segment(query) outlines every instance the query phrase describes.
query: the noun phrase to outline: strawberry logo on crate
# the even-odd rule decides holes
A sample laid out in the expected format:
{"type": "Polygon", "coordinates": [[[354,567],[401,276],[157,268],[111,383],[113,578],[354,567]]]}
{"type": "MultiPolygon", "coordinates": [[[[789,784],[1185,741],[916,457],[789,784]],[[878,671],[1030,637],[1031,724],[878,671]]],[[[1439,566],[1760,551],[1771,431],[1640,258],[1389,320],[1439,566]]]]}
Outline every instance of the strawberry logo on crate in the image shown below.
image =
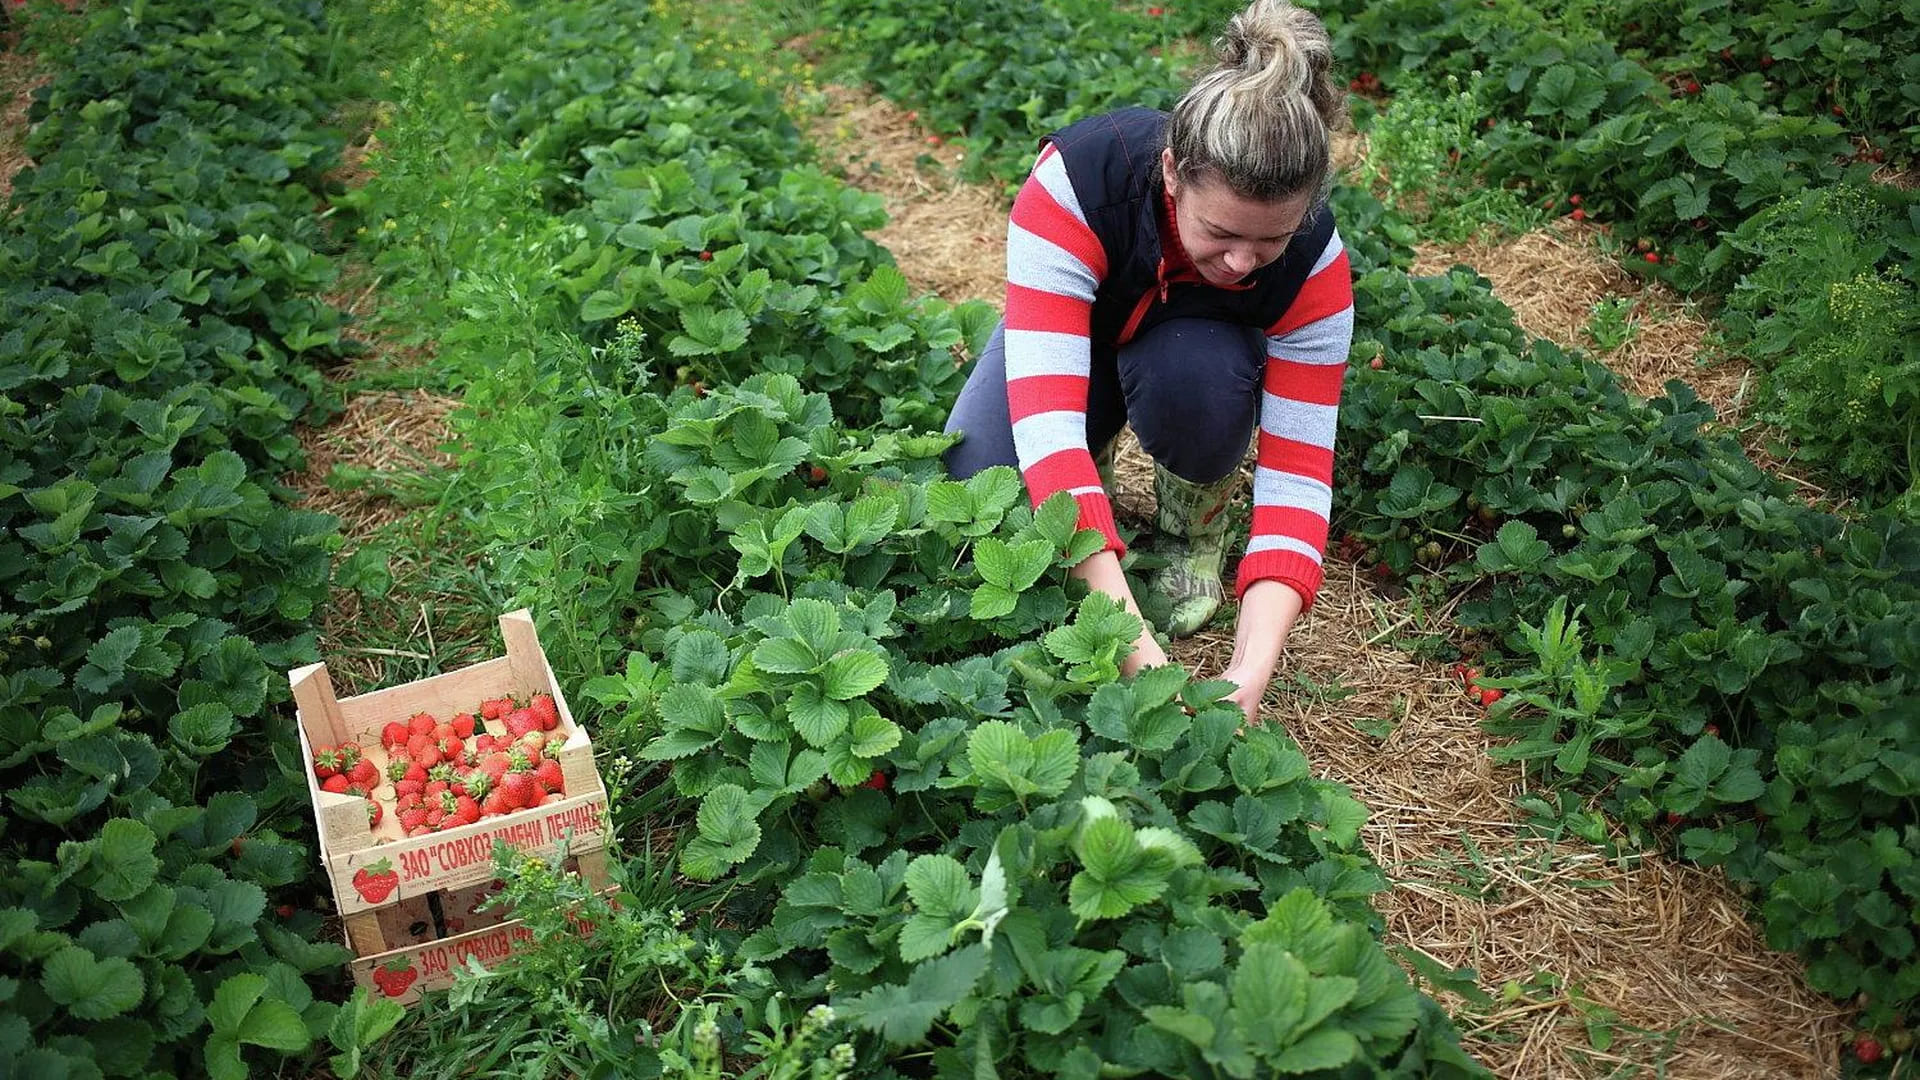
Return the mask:
{"type": "Polygon", "coordinates": [[[418,976],[418,972],[409,960],[397,959],[373,970],[372,979],[378,988],[389,998],[398,998],[406,993],[418,976]]]}
{"type": "Polygon", "coordinates": [[[456,942],[430,946],[421,950],[417,955],[424,970],[433,978],[445,975],[471,957],[484,966],[491,966],[533,939],[533,933],[522,925],[516,923],[496,928],[488,932],[456,942]]]}
{"type": "Polygon", "coordinates": [[[400,879],[398,874],[393,868],[391,860],[384,858],[357,870],[353,876],[352,883],[356,891],[364,901],[370,904],[379,904],[388,899],[399,885],[400,879]]]}

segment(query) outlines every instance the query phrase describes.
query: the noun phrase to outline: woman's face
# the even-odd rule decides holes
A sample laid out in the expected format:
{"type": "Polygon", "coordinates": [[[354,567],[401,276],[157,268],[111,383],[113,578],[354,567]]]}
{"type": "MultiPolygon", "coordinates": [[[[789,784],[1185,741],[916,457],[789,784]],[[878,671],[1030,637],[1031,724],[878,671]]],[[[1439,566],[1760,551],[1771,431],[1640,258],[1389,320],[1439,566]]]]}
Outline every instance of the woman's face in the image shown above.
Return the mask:
{"type": "Polygon", "coordinates": [[[1305,194],[1274,202],[1247,199],[1234,192],[1223,182],[1201,180],[1183,183],[1177,175],[1171,150],[1163,150],[1163,179],[1174,204],[1175,223],[1184,248],[1205,281],[1216,286],[1237,283],[1253,271],[1278,259],[1301,224],[1311,204],[1310,196],[1305,194]]]}

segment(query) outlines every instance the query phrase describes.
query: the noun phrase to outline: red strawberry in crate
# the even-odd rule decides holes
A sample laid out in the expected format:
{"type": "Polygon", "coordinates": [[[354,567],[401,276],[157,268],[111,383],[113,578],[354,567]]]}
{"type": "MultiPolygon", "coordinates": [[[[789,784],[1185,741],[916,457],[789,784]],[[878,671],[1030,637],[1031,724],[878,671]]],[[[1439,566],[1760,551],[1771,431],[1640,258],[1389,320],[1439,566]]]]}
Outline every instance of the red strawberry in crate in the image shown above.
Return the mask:
{"type": "Polygon", "coordinates": [[[409,758],[402,756],[395,756],[389,760],[385,772],[385,776],[388,781],[396,784],[404,780],[414,763],[409,758]]]}
{"type": "Polygon", "coordinates": [[[460,757],[464,748],[463,741],[450,733],[437,739],[436,744],[442,761],[454,761],[460,757]]]}
{"type": "Polygon", "coordinates": [[[336,747],[323,745],[314,749],[313,766],[316,777],[322,780],[328,779],[341,772],[341,757],[336,747]]]}
{"type": "Polygon", "coordinates": [[[351,880],[356,891],[364,901],[370,904],[378,904],[387,900],[399,885],[399,876],[389,859],[383,858],[357,870],[351,880]]]}
{"type": "Polygon", "coordinates": [[[411,758],[425,767],[430,768],[440,762],[440,754],[437,743],[430,734],[416,734],[409,740],[408,753],[411,758]]]}
{"type": "Polygon", "coordinates": [[[380,803],[376,800],[368,799],[367,804],[368,823],[370,828],[378,826],[383,818],[384,812],[380,803]]]}
{"type": "Polygon", "coordinates": [[[506,730],[509,736],[516,739],[532,731],[543,730],[539,717],[530,710],[524,709],[517,709],[505,717],[506,730]]]}
{"type": "Polygon", "coordinates": [[[383,994],[390,998],[397,998],[404,995],[417,977],[417,972],[408,960],[397,959],[375,969],[372,974],[372,979],[383,994]]]}
{"type": "Polygon", "coordinates": [[[380,770],[369,760],[362,758],[343,774],[355,785],[370,788],[377,785],[380,779],[380,770]]]}
{"type": "Polygon", "coordinates": [[[562,792],[564,787],[564,777],[558,762],[551,759],[546,759],[535,768],[534,773],[536,781],[544,790],[555,793],[562,792]]]}
{"type": "Polygon", "coordinates": [[[483,816],[496,816],[510,813],[514,808],[507,802],[505,792],[501,789],[496,787],[487,794],[480,804],[483,816]]]}
{"type": "Polygon", "coordinates": [[[416,807],[400,813],[399,822],[408,835],[414,835],[413,830],[424,827],[429,812],[423,807],[416,807]]]}
{"type": "Polygon", "coordinates": [[[543,759],[538,749],[526,746],[516,745],[508,754],[510,765],[510,771],[529,772],[538,766],[543,759]]]}
{"type": "Polygon", "coordinates": [[[371,798],[371,788],[366,785],[355,782],[350,782],[342,793],[362,798],[371,798]]]}
{"type": "Polygon", "coordinates": [[[429,713],[422,712],[411,716],[408,723],[410,735],[431,734],[438,721],[429,713]]]}
{"type": "Polygon", "coordinates": [[[394,784],[396,799],[403,799],[410,795],[420,795],[424,790],[424,783],[420,781],[402,779],[394,784]]]}
{"type": "Polygon", "coordinates": [[[351,742],[341,743],[337,748],[340,755],[341,763],[340,767],[343,772],[348,770],[361,761],[364,756],[363,751],[359,744],[351,742]]]}
{"type": "Polygon", "coordinates": [[[501,780],[500,789],[509,805],[516,809],[528,806],[532,798],[539,790],[531,772],[521,772],[508,772],[501,780]]]}
{"type": "Polygon", "coordinates": [[[322,790],[334,793],[345,794],[352,783],[345,774],[335,773],[327,777],[321,786],[322,790]]]}
{"type": "Polygon", "coordinates": [[[548,793],[539,787],[537,782],[524,808],[534,808],[543,805],[549,798],[548,793]]]}
{"type": "Polygon", "coordinates": [[[411,731],[407,725],[397,722],[389,722],[383,726],[380,740],[383,747],[390,751],[398,747],[404,747],[411,735],[411,731]]]}
{"type": "Polygon", "coordinates": [[[502,719],[514,709],[514,703],[510,698],[502,697],[483,702],[480,715],[485,720],[502,719]]]}
{"type": "Polygon", "coordinates": [[[543,730],[553,730],[558,726],[559,714],[555,700],[550,694],[536,693],[531,700],[528,708],[540,719],[543,730]]]}
{"type": "Polygon", "coordinates": [[[462,795],[457,798],[456,803],[455,816],[458,820],[458,824],[470,824],[478,821],[481,816],[481,811],[478,802],[470,796],[462,795]]]}
{"type": "Polygon", "coordinates": [[[476,721],[473,715],[468,713],[461,713],[452,718],[451,725],[454,735],[464,740],[472,738],[476,729],[476,721]]]}
{"type": "Polygon", "coordinates": [[[496,739],[492,734],[483,732],[475,737],[471,745],[474,750],[483,755],[496,749],[496,739]]]}

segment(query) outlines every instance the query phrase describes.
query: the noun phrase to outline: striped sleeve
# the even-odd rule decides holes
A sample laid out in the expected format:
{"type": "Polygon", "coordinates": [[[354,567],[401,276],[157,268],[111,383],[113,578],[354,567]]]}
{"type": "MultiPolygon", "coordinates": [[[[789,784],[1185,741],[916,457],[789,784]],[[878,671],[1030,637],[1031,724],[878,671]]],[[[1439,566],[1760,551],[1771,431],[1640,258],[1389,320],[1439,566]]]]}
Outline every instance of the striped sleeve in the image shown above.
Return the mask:
{"type": "Polygon", "coordinates": [[[1337,231],[1329,239],[1293,304],[1268,331],[1253,497],[1254,505],[1248,547],[1237,572],[1236,595],[1242,595],[1257,580],[1278,580],[1296,589],[1310,609],[1323,580],[1323,558],[1328,539],[1333,459],[1337,412],[1353,329],[1353,305],[1349,260],[1337,231]]]}
{"type": "Polygon", "coordinates": [[[1108,493],[1103,489],[1086,437],[1091,345],[1091,313],[1096,288],[1107,272],[1106,253],[1085,218],[1057,149],[1049,143],[1016,198],[1009,221],[1007,290],[1004,341],[1008,399],[1018,466],[1035,507],[1060,490],[1070,492],[1080,504],[1079,527],[1098,529],[1106,538],[1106,549],[1124,553],[1108,493]]]}

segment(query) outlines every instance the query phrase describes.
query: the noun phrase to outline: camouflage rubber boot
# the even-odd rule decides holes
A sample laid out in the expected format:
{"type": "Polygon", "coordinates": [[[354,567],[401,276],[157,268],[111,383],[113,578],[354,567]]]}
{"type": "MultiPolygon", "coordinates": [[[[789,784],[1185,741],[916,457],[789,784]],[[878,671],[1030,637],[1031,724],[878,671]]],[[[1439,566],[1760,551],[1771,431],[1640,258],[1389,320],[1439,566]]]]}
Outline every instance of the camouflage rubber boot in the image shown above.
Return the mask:
{"type": "Polygon", "coordinates": [[[1167,566],[1155,572],[1150,585],[1170,601],[1173,609],[1165,631],[1174,638],[1190,636],[1208,623],[1224,602],[1224,589],[1220,578],[1231,516],[1225,512],[1242,484],[1242,475],[1238,469],[1219,482],[1204,485],[1187,482],[1156,463],[1155,470],[1157,552],[1167,560],[1167,566]]]}

